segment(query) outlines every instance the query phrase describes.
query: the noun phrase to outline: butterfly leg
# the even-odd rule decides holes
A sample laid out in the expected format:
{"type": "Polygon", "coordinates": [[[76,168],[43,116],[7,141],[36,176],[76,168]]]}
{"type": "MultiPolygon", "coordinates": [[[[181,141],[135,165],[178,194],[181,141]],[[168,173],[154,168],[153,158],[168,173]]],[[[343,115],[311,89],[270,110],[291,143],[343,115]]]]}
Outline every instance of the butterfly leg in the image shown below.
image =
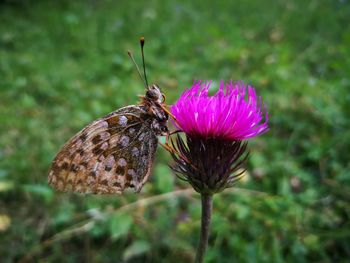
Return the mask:
{"type": "Polygon", "coordinates": [[[176,134],[180,132],[182,132],[182,130],[176,130],[172,132],[168,132],[166,136],[166,140],[165,144],[168,145],[169,143],[169,139],[171,135],[176,134]]]}
{"type": "Polygon", "coordinates": [[[166,112],[175,122],[178,127],[181,127],[176,118],[164,105],[160,105],[160,106],[164,112],[166,112]]]}
{"type": "Polygon", "coordinates": [[[172,141],[172,146],[171,146],[168,144],[164,144],[160,142],[158,142],[163,148],[172,154],[175,155],[179,156],[180,158],[189,164],[196,170],[198,170],[198,168],[193,165],[189,160],[178,151],[172,141]]]}
{"type": "Polygon", "coordinates": [[[177,134],[175,133],[183,132],[180,130],[175,130],[177,131],[169,132],[166,136],[166,140],[165,144],[158,142],[163,148],[172,154],[180,156],[181,158],[182,159],[188,163],[196,170],[198,170],[195,166],[190,163],[188,159],[179,152],[172,141],[171,142],[172,145],[169,144],[169,139],[170,135],[177,134]]]}

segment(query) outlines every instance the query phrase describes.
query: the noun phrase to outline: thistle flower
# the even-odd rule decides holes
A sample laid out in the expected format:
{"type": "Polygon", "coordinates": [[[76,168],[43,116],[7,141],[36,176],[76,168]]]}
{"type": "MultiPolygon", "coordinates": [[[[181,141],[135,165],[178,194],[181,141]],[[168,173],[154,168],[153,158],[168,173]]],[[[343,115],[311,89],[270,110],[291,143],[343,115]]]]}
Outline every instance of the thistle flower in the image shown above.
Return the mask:
{"type": "Polygon", "coordinates": [[[175,140],[171,140],[171,146],[167,146],[175,162],[171,167],[181,179],[189,182],[195,190],[201,194],[202,204],[201,232],[195,262],[202,263],[207,246],[212,209],[212,195],[232,186],[241,176],[243,172],[237,173],[247,159],[248,155],[246,151],[247,143],[243,140],[262,134],[268,130],[268,114],[262,103],[262,99],[256,96],[255,89],[240,82],[220,83],[220,89],[212,96],[208,95],[211,82],[203,83],[199,81],[194,83],[192,87],[184,92],[179,99],[170,109],[175,121],[174,125],[186,134],[184,141],[178,134],[175,140]]]}
{"type": "Polygon", "coordinates": [[[192,87],[184,92],[176,103],[169,109],[176,119],[175,126],[186,134],[186,144],[179,135],[172,145],[174,150],[172,154],[176,164],[171,167],[177,174],[179,178],[188,181],[198,193],[213,194],[233,185],[242,173],[234,174],[242,167],[248,156],[246,149],[247,143],[242,141],[266,132],[268,128],[268,116],[267,111],[263,114],[262,99],[256,96],[255,89],[240,82],[226,84],[222,81],[219,89],[213,97],[208,95],[209,88],[211,83],[203,83],[199,81],[194,83],[192,87]]]}

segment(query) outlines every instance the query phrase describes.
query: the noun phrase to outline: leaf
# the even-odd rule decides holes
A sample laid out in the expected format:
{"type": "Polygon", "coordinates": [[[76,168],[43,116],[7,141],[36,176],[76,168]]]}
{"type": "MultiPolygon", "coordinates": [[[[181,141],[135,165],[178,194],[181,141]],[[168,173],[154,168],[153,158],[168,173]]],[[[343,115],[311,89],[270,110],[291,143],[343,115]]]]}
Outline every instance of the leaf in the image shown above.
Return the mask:
{"type": "Polygon", "coordinates": [[[124,214],[113,214],[109,219],[109,228],[111,236],[111,238],[115,240],[127,234],[128,233],[133,221],[132,217],[128,215],[124,214]]]}
{"type": "Polygon", "coordinates": [[[10,181],[0,181],[0,192],[3,192],[11,190],[14,188],[14,183],[10,181]]]}
{"type": "Polygon", "coordinates": [[[150,246],[148,242],[144,240],[138,240],[133,243],[127,248],[126,249],[123,254],[123,260],[127,261],[128,260],[134,257],[145,253],[149,251],[150,250],[150,246]]]}
{"type": "Polygon", "coordinates": [[[4,178],[8,176],[8,172],[6,170],[0,169],[0,178],[4,178]]]}
{"type": "Polygon", "coordinates": [[[38,185],[32,184],[30,185],[24,185],[22,186],[24,191],[44,198],[47,201],[51,200],[53,196],[53,192],[52,189],[47,186],[43,185],[38,185]]]}
{"type": "Polygon", "coordinates": [[[54,207],[55,210],[54,215],[52,218],[55,225],[61,225],[66,224],[71,221],[74,217],[75,213],[75,204],[72,202],[62,202],[61,204],[56,207],[54,207]]]}
{"type": "Polygon", "coordinates": [[[11,224],[11,219],[8,215],[4,214],[0,214],[0,232],[5,231],[8,229],[11,224]]]}
{"type": "Polygon", "coordinates": [[[160,164],[155,167],[155,183],[157,190],[158,190],[162,193],[164,193],[172,191],[174,186],[174,178],[171,174],[169,168],[165,165],[160,164]]]}

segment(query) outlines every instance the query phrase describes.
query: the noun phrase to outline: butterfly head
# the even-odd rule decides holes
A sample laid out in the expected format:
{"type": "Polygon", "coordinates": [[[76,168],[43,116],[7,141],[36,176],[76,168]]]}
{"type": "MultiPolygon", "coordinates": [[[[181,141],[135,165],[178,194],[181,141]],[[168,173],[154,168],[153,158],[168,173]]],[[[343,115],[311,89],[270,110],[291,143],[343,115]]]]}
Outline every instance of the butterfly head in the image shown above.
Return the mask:
{"type": "Polygon", "coordinates": [[[158,104],[160,104],[164,102],[165,98],[164,94],[162,93],[160,89],[156,84],[151,84],[153,85],[148,86],[146,92],[146,99],[147,99],[158,104]]]}

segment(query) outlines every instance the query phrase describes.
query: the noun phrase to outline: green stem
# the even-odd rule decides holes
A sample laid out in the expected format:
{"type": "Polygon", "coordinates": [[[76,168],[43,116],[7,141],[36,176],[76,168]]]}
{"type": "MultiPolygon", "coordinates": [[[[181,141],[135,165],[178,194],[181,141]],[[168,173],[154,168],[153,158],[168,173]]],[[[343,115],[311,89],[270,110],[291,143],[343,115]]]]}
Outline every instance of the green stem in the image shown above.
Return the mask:
{"type": "Polygon", "coordinates": [[[202,205],[201,227],[201,228],[199,244],[197,250],[196,254],[195,263],[202,263],[204,258],[205,253],[207,248],[209,235],[212,210],[213,202],[212,195],[203,194],[201,195],[202,205]]]}

